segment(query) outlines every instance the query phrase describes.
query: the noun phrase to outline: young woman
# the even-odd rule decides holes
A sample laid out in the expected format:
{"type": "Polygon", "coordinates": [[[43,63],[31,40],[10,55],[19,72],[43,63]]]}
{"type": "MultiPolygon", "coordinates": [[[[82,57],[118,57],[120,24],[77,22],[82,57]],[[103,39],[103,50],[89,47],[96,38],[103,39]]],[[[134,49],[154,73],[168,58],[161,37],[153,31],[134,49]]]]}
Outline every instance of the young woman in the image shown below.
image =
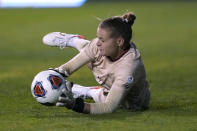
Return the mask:
{"type": "Polygon", "coordinates": [[[67,47],[74,47],[81,52],[69,61],[54,70],[62,74],[67,77],[69,76],[81,67],[87,65],[93,73],[97,82],[99,86],[91,87],[86,87],[75,84],[72,84],[67,81],[67,88],[63,90],[63,95],[59,97],[59,102],[55,105],[60,106],[64,106],[77,112],[84,113],[97,114],[110,113],[114,111],[118,108],[125,108],[134,111],[142,111],[148,109],[149,105],[150,96],[150,92],[149,85],[146,79],[146,74],[144,65],[141,58],[140,52],[132,41],[132,28],[134,21],[136,17],[132,12],[124,14],[123,16],[116,16],[106,19],[100,23],[97,29],[97,37],[91,41],[85,40],[82,36],[57,32],[49,33],[43,37],[43,43],[47,45],[54,46],[58,46],[62,48],[67,47]],[[83,98],[92,98],[96,103],[86,103],[83,98]]]}

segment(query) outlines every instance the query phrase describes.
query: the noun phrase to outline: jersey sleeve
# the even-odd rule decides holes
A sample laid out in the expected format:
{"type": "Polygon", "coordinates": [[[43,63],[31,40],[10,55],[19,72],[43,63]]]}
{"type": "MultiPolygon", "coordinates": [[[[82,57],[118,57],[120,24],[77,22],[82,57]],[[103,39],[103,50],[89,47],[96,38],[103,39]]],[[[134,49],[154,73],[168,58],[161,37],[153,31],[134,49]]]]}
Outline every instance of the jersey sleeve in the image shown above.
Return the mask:
{"type": "Polygon", "coordinates": [[[116,80],[113,84],[109,93],[108,94],[106,99],[105,102],[101,103],[91,103],[90,106],[90,113],[93,114],[97,114],[112,113],[118,106],[124,96],[125,90],[123,82],[124,84],[124,82],[120,80],[116,80]]]}

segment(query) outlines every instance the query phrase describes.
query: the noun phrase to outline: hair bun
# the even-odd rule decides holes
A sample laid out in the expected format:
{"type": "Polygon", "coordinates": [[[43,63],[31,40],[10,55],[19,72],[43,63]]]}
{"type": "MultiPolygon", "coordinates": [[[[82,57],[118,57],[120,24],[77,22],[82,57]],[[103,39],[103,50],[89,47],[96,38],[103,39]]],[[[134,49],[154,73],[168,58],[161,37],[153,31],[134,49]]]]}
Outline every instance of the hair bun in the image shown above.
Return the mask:
{"type": "Polygon", "coordinates": [[[125,14],[121,17],[125,20],[126,23],[127,21],[128,25],[129,23],[131,27],[133,25],[136,18],[135,14],[133,12],[129,12],[125,14]]]}

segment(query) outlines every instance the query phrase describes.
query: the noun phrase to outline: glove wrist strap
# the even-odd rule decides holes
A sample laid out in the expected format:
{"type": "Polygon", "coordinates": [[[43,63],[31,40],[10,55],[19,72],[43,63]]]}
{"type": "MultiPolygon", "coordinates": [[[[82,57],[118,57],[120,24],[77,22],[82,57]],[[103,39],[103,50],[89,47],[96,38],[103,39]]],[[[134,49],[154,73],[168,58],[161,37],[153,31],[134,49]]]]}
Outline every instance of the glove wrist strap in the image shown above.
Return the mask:
{"type": "Polygon", "coordinates": [[[81,98],[77,98],[75,101],[75,102],[74,106],[72,110],[80,113],[83,113],[84,108],[85,104],[83,99],[81,98]]]}

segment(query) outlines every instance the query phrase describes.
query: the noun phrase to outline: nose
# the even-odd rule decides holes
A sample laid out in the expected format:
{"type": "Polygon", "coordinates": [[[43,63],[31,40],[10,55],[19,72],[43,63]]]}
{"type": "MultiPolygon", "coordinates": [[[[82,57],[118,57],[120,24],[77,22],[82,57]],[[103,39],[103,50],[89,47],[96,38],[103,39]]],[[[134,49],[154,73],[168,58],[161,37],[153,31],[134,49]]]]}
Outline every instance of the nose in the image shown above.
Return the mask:
{"type": "Polygon", "coordinates": [[[97,46],[101,46],[101,41],[98,39],[96,44],[97,46]]]}

